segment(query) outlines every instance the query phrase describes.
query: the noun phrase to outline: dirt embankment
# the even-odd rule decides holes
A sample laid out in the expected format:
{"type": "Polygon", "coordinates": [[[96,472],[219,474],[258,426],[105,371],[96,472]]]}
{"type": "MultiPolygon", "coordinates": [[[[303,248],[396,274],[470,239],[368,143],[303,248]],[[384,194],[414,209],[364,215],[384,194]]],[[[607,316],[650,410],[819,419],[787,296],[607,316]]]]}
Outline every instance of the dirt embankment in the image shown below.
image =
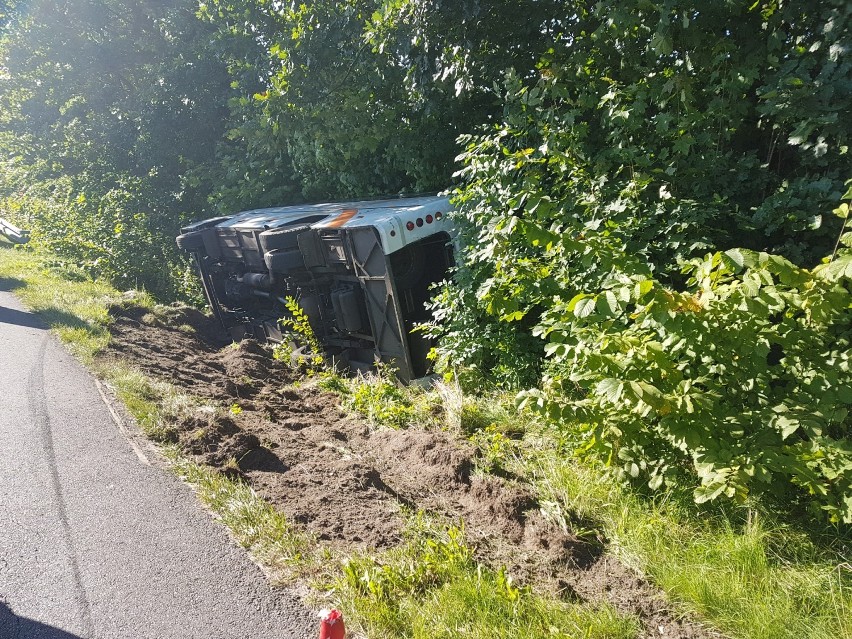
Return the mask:
{"type": "Polygon", "coordinates": [[[505,566],[515,578],[574,600],[608,601],[619,610],[637,615],[643,621],[646,636],[696,638],[715,636],[698,626],[671,616],[660,593],[608,555],[600,544],[592,544],[546,521],[533,495],[520,483],[473,473],[475,451],[470,445],[443,432],[415,428],[404,430],[376,429],[342,411],[337,397],[313,386],[293,384],[297,379],[289,368],[271,358],[268,349],[250,340],[231,347],[213,320],[192,309],[171,309],[155,314],[134,308],[116,313],[110,349],[104,356],[126,360],[149,374],[179,386],[192,395],[212,400],[230,411],[197,411],[174,424],[176,436],[185,451],[201,462],[244,478],[258,493],[281,509],[289,518],[324,541],[344,548],[388,548],[399,542],[404,523],[399,506],[425,510],[464,522],[466,534],[481,560],[495,566],[505,566]]]}

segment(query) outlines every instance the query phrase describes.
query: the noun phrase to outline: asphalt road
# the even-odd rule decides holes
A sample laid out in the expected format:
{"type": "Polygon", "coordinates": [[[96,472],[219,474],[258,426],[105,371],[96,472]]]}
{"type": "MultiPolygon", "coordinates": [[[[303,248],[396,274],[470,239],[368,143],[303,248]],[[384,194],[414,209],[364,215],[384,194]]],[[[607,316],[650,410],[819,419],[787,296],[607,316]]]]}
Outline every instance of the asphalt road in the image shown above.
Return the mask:
{"type": "Polygon", "coordinates": [[[0,289],[0,639],[244,639],[300,639],[317,636],[318,621],[291,596],[271,589],[258,569],[199,505],[190,489],[173,477],[132,426],[125,433],[116,425],[91,376],[61,346],[11,293],[0,289]]]}

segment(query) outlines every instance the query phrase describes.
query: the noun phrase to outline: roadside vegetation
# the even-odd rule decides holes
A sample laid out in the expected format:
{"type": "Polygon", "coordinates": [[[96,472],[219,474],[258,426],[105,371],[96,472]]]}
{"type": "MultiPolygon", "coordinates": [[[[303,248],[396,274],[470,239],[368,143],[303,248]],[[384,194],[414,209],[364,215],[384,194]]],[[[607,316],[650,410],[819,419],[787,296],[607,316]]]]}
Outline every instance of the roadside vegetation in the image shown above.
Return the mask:
{"type": "Polygon", "coordinates": [[[14,245],[0,241],[2,253],[2,264],[0,268],[0,277],[8,290],[14,290],[30,309],[37,312],[76,356],[88,364],[92,363],[94,354],[105,347],[109,340],[109,307],[129,303],[144,305],[154,305],[153,299],[146,294],[134,292],[125,296],[108,283],[96,280],[64,261],[57,260],[49,254],[37,254],[24,250],[16,250],[14,245]]]}
{"type": "MultiPolygon", "coordinates": [[[[428,425],[465,439],[478,450],[478,470],[530,484],[550,521],[575,528],[664,589],[675,607],[736,638],[852,638],[852,177],[848,152],[852,130],[852,8],[843,0],[730,2],[540,1],[321,0],[285,6],[261,0],[72,3],[0,2],[0,215],[31,231],[31,250],[0,246],[0,280],[39,312],[76,354],[90,364],[109,341],[110,305],[199,300],[197,281],[173,238],[189,220],[268,205],[445,190],[452,194],[459,240],[454,278],[435,289],[432,323],[418,328],[434,338],[433,364],[442,381],[430,390],[397,387],[390,370],[350,381],[331,372],[296,305],[289,326],[302,350],[277,349],[277,357],[301,369],[302,381],[339,394],[341,405],[380,429],[428,425]]],[[[312,582],[374,636],[499,636],[578,636],[578,628],[594,628],[592,636],[633,637],[635,620],[527,591],[474,560],[461,530],[414,514],[404,544],[389,552],[347,558],[328,555],[240,484],[193,465],[172,449],[175,467],[263,564],[312,582]]],[[[98,369],[152,438],[169,442],[169,415],[200,401],[116,363],[98,369]]],[[[241,411],[237,403],[210,410],[241,411]]]]}
{"type": "MultiPolygon", "coordinates": [[[[396,389],[395,411],[387,409],[386,379],[344,380],[331,376],[320,383],[341,393],[343,404],[374,420],[378,414],[387,415],[384,425],[399,428],[398,416],[419,407],[440,404],[442,411],[438,427],[451,429],[478,446],[482,472],[510,473],[531,483],[549,518],[567,528],[577,521],[588,522],[587,537],[606,541],[608,549],[628,565],[653,579],[684,612],[693,612],[729,636],[756,639],[811,637],[815,638],[852,637],[852,556],[852,536],[841,528],[804,522],[796,523],[755,503],[729,507],[695,505],[689,490],[673,489],[654,494],[626,487],[599,465],[579,462],[572,453],[572,438],[582,434],[581,427],[566,428],[554,439],[552,423],[528,412],[518,416],[510,395],[466,396],[457,385],[439,384],[434,390],[396,389]],[[351,398],[357,393],[371,401],[357,404],[351,398]]],[[[422,409],[415,423],[424,423],[434,411],[422,409]]]]}
{"type": "MultiPolygon", "coordinates": [[[[528,587],[514,585],[505,572],[496,572],[476,562],[460,528],[430,520],[422,513],[411,513],[404,544],[389,551],[345,556],[298,529],[243,482],[191,461],[175,444],[171,425],[179,414],[205,408],[211,411],[231,409],[206,404],[169,384],[121,364],[97,362],[95,357],[109,342],[110,309],[121,304],[149,303],[152,314],[159,311],[147,296],[119,292],[108,285],[68,275],[66,267],[55,264],[46,255],[0,245],[0,280],[40,314],[58,336],[107,383],[148,437],[159,444],[173,471],[194,488],[200,500],[264,569],[273,583],[299,588],[309,603],[319,606],[333,604],[345,611],[351,625],[359,626],[373,637],[410,637],[418,639],[456,636],[463,629],[471,638],[505,637],[581,636],[593,639],[629,639],[638,633],[638,620],[620,614],[610,607],[572,603],[537,594],[528,587]]],[[[391,420],[396,427],[403,426],[398,415],[409,414],[408,392],[398,390],[390,395],[388,379],[343,380],[332,373],[322,373],[319,383],[340,389],[351,389],[363,399],[352,407],[373,411],[377,426],[391,420]]]]}
{"type": "Polygon", "coordinates": [[[594,522],[619,557],[658,584],[685,611],[692,611],[729,636],[768,639],[775,637],[852,637],[849,552],[850,538],[830,528],[813,530],[790,524],[759,509],[696,509],[688,494],[665,493],[649,498],[619,486],[610,479],[548,449],[528,452],[521,463],[556,517],[568,512],[594,522]]]}
{"type": "MultiPolygon", "coordinates": [[[[752,639],[852,637],[852,573],[849,556],[852,538],[838,527],[792,522],[754,503],[734,507],[696,506],[688,491],[671,489],[654,494],[624,486],[601,466],[575,460],[571,428],[554,438],[551,423],[532,412],[517,413],[511,392],[480,396],[464,393],[456,382],[440,382],[431,390],[398,387],[385,375],[349,380],[320,369],[303,381],[339,393],[342,405],[371,421],[377,427],[404,428],[415,423],[445,429],[479,447],[479,472],[509,473],[532,485],[548,518],[567,527],[586,521],[584,534],[661,587],[679,611],[691,613],[728,635],[752,639]]],[[[206,506],[230,529],[236,541],[248,549],[277,584],[310,583],[314,604],[336,603],[370,636],[451,637],[462,626],[473,636],[553,636],[636,637],[636,622],[608,608],[590,608],[557,601],[511,582],[507,575],[478,565],[465,543],[463,530],[412,512],[404,544],[390,551],[341,556],[299,530],[243,483],[192,462],[171,443],[170,424],[179,412],[198,409],[200,402],[174,387],[115,363],[97,369],[151,439],[161,442],[175,472],[193,486],[206,506]]],[[[8,246],[0,247],[0,278],[37,311],[76,354],[89,363],[107,343],[110,305],[151,301],[143,295],[119,292],[107,285],[94,283],[39,254],[8,246]]]]}

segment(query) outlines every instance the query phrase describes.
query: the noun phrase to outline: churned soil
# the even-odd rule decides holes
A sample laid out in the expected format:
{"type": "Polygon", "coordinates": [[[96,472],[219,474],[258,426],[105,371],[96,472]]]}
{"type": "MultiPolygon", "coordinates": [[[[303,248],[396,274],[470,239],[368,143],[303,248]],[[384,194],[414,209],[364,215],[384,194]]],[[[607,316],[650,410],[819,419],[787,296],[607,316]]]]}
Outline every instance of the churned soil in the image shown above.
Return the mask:
{"type": "Polygon", "coordinates": [[[592,543],[546,521],[532,492],[520,482],[474,472],[476,451],[469,443],[443,431],[414,428],[396,430],[376,428],[342,410],[337,396],[310,384],[301,384],[297,372],[272,358],[269,349],[251,340],[232,345],[214,319],[192,309],[171,307],[153,312],[136,307],[114,310],[111,343],[103,358],[121,359],[218,407],[200,406],[196,412],[176,418],[172,432],[186,454],[222,472],[239,476],[295,523],[325,543],[344,549],[384,549],[399,544],[405,522],[402,507],[427,511],[453,522],[463,522],[467,538],[480,560],[496,567],[503,566],[518,581],[572,600],[605,602],[642,620],[646,637],[702,639],[714,633],[671,614],[661,593],[605,552],[605,541],[592,543]]]}

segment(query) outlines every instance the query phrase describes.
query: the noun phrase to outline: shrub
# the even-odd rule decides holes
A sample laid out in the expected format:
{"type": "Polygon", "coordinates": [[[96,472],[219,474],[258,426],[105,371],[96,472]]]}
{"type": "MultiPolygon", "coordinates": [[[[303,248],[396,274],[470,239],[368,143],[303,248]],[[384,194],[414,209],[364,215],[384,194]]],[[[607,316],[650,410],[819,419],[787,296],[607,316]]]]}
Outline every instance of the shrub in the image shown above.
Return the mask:
{"type": "MultiPolygon", "coordinates": [[[[802,489],[812,506],[825,511],[831,520],[852,523],[852,348],[852,250],[852,233],[844,233],[837,244],[843,248],[816,269],[803,269],[778,256],[736,249],[713,254],[684,264],[689,286],[680,293],[643,274],[615,273],[601,290],[557,301],[544,316],[538,333],[547,338],[546,354],[554,364],[539,389],[521,394],[521,402],[555,418],[583,424],[583,454],[596,454],[626,479],[644,478],[653,489],[673,479],[679,469],[690,468],[700,481],[694,496],[699,503],[725,496],[742,501],[751,493],[769,493],[789,499],[792,485],[802,489]]],[[[836,210],[846,221],[849,209],[845,204],[836,210]]]]}
{"type": "Polygon", "coordinates": [[[581,424],[579,453],[594,456],[627,480],[644,480],[654,489],[679,476],[700,501],[771,493],[791,504],[800,498],[832,519],[852,522],[852,453],[849,442],[850,269],[845,207],[837,209],[841,220],[826,213],[841,200],[848,162],[849,123],[836,116],[849,106],[845,65],[839,58],[849,31],[838,3],[822,1],[806,12],[802,4],[724,4],[700,13],[683,3],[642,6],[615,1],[586,6],[564,26],[569,36],[541,58],[537,77],[506,74],[504,118],[467,138],[454,199],[462,241],[460,276],[435,299],[438,370],[453,371],[453,362],[498,368],[501,381],[537,386],[520,399],[565,425],[581,424]],[[502,370],[519,371],[514,380],[502,370]]]}

